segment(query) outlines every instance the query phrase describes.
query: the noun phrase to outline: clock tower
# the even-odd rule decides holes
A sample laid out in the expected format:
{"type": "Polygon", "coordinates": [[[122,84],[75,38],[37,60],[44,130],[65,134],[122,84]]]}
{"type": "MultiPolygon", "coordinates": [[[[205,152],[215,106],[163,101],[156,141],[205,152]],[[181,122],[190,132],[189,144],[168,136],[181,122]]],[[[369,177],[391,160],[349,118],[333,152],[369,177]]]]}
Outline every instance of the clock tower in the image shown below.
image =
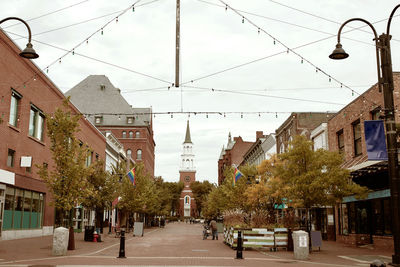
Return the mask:
{"type": "Polygon", "coordinates": [[[187,121],[187,125],[185,139],[183,143],[183,153],[181,154],[180,175],[180,181],[184,183],[184,187],[181,193],[180,202],[180,216],[187,217],[197,217],[196,210],[196,205],[194,197],[190,187],[190,183],[194,182],[195,180],[196,169],[194,163],[194,159],[193,144],[191,140],[190,130],[189,125],[189,121],[187,121]]]}

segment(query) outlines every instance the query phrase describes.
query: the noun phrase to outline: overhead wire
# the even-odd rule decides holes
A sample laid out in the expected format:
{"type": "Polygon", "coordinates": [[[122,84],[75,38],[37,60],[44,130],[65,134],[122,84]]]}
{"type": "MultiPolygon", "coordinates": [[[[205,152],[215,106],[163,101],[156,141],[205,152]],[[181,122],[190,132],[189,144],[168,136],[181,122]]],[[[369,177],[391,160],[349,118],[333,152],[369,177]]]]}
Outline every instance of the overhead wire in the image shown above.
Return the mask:
{"type": "MultiPolygon", "coordinates": [[[[277,19],[258,14],[251,12],[238,9],[236,9],[242,13],[251,15],[257,17],[273,21],[292,26],[312,31],[328,35],[335,36],[338,34],[334,34],[320,30],[308,27],[294,23],[289,22],[279,19],[277,19]]],[[[374,44],[359,40],[343,36],[342,39],[347,39],[356,42],[362,43],[370,46],[374,46],[374,44]]],[[[224,8],[225,6],[207,1],[203,0],[198,0],[196,1],[204,3],[206,4],[224,8]]]]}
{"type": "MultiPolygon", "coordinates": [[[[34,20],[36,20],[43,17],[54,14],[67,9],[81,4],[89,1],[90,0],[85,0],[80,2],[55,10],[36,17],[24,20],[27,22],[30,22],[34,20]]],[[[21,24],[21,22],[17,22],[17,23],[12,24],[5,27],[1,27],[4,29],[8,28],[21,24]]]]}
{"type": "Polygon", "coordinates": [[[277,96],[262,94],[245,92],[239,91],[222,89],[212,88],[193,86],[185,86],[183,87],[191,88],[202,89],[214,92],[222,92],[227,93],[244,95],[262,97],[270,98],[281,99],[289,100],[306,102],[324,104],[328,104],[345,106],[347,104],[342,103],[323,101],[308,99],[307,99],[288,97],[277,96]]]}
{"type": "MultiPolygon", "coordinates": [[[[324,20],[338,25],[342,25],[342,23],[337,21],[332,20],[321,16],[317,15],[311,13],[294,7],[272,0],[268,0],[271,2],[278,5],[294,10],[298,12],[306,14],[310,16],[324,20]]],[[[352,25],[346,25],[346,27],[348,27],[352,29],[366,33],[371,34],[371,32],[369,31],[363,30],[359,28],[351,26],[352,25]]],[[[382,22],[388,20],[388,18],[385,18],[374,23],[373,24],[382,22]]],[[[400,40],[394,39],[390,39],[396,41],[400,41],[400,40]]],[[[400,16],[400,15],[393,16],[396,17],[400,16]]]]}

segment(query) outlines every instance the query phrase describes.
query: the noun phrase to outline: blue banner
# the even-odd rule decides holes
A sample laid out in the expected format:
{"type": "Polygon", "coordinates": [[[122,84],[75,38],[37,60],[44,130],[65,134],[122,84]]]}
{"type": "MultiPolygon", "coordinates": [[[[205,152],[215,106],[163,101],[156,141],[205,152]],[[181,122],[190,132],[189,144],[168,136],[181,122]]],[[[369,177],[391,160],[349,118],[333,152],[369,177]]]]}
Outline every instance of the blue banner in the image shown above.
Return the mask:
{"type": "Polygon", "coordinates": [[[382,120],[373,120],[369,121],[364,121],[364,128],[366,145],[368,157],[368,160],[388,160],[385,135],[384,124],[382,120]]]}

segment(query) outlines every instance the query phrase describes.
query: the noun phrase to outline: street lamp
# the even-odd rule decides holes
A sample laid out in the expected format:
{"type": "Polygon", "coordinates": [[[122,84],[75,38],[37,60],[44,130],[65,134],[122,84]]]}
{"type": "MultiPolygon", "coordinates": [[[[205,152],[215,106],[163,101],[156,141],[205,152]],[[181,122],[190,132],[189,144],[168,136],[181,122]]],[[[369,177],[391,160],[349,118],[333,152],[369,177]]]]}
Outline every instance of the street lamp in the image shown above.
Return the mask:
{"type": "Polygon", "coordinates": [[[386,129],[386,135],[388,155],[388,170],[390,185],[391,202],[392,224],[392,229],[394,244],[394,255],[392,255],[392,266],[400,266],[400,210],[399,203],[400,183],[398,169],[398,161],[395,118],[394,113],[394,109],[393,92],[394,88],[392,67],[390,45],[390,27],[393,16],[395,12],[400,6],[398,4],[392,11],[388,21],[386,34],[384,33],[378,37],[375,29],[371,23],[361,18],[352,18],[343,23],[339,29],[337,38],[338,42],[335,49],[329,57],[332,59],[343,59],[349,56],[344,50],[340,42],[340,35],[343,28],[347,23],[354,21],[360,21],[366,23],[373,30],[376,50],[378,81],[379,92],[383,89],[384,105],[384,117],[386,129]]]}
{"type": "Polygon", "coordinates": [[[31,43],[31,31],[29,25],[23,20],[17,17],[9,17],[0,21],[0,24],[6,21],[11,20],[16,20],[20,21],[25,24],[26,28],[27,26],[29,36],[28,37],[28,42],[25,49],[19,54],[21,57],[29,59],[35,59],[39,57],[39,56],[35,51],[31,43]]]}

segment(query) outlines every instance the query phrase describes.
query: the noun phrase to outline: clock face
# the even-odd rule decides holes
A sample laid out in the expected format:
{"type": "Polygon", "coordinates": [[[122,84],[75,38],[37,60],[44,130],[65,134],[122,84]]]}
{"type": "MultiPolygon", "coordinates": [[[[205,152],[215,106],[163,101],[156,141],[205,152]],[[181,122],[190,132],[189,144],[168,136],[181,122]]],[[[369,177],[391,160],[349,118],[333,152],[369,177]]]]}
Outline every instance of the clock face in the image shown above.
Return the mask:
{"type": "Polygon", "coordinates": [[[189,182],[190,181],[190,177],[188,176],[186,176],[185,179],[186,182],[189,182]]]}

